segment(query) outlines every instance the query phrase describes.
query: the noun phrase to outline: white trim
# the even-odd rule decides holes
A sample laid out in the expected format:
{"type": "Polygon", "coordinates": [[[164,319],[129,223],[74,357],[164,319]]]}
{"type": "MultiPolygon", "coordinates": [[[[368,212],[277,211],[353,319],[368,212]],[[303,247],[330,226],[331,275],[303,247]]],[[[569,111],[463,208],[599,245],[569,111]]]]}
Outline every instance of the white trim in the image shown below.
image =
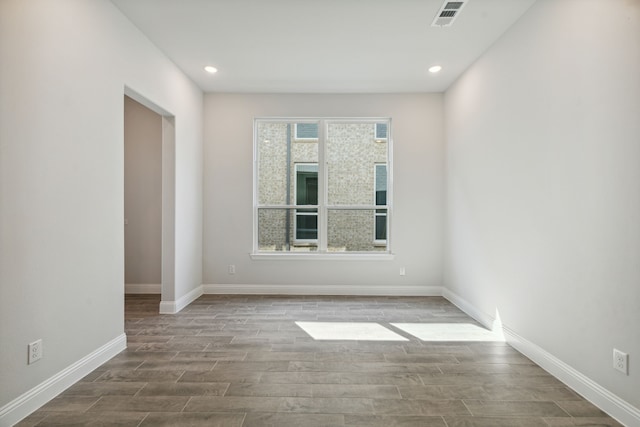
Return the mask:
{"type": "Polygon", "coordinates": [[[0,426],[10,426],[19,422],[94,370],[126,348],[126,336],[124,333],[89,354],[28,391],[4,406],[0,410],[0,426]]]}
{"type": "Polygon", "coordinates": [[[390,285],[386,286],[364,285],[287,285],[283,284],[277,285],[251,284],[203,284],[203,290],[204,294],[252,295],[341,295],[364,296],[442,296],[442,287],[438,286],[408,285],[390,285]]]}
{"type": "Polygon", "coordinates": [[[443,290],[442,296],[450,302],[456,306],[468,315],[476,320],[484,326],[492,330],[495,317],[489,315],[479,310],[475,307],[452,291],[445,287],[443,290]]]}
{"type": "MultiPolygon", "coordinates": [[[[507,342],[517,350],[569,387],[609,415],[624,425],[640,427],[640,410],[624,400],[534,343],[519,335],[509,327],[502,325],[502,330],[507,342]]],[[[444,287],[443,296],[463,311],[487,327],[495,324],[497,319],[483,312],[453,292],[444,287]]]]}
{"type": "MultiPolygon", "coordinates": [[[[252,253],[258,255],[262,253],[259,248],[259,215],[260,209],[276,209],[301,208],[296,205],[272,205],[260,204],[257,190],[259,186],[259,153],[258,128],[261,123],[279,123],[294,124],[292,141],[300,140],[297,136],[297,125],[301,123],[314,123],[318,125],[318,138],[312,139],[318,143],[318,228],[317,251],[306,252],[308,256],[318,257],[328,252],[328,215],[330,210],[374,210],[381,207],[375,204],[371,205],[340,205],[336,206],[328,204],[328,178],[326,156],[329,144],[328,128],[332,124],[361,124],[370,123],[374,124],[374,137],[377,130],[376,124],[385,124],[387,128],[387,144],[387,201],[386,208],[387,225],[386,254],[391,253],[392,218],[393,182],[393,160],[391,130],[391,118],[337,118],[325,117],[303,118],[284,118],[275,117],[271,118],[254,118],[253,131],[253,243],[252,253]]],[[[297,211],[294,210],[294,234],[293,242],[311,243],[316,240],[296,239],[297,211]]],[[[373,245],[381,245],[384,241],[376,241],[373,245]]],[[[374,213],[374,230],[376,217],[374,213]]],[[[297,179],[297,174],[294,168],[294,174],[297,179]]],[[[309,162],[300,162],[304,164],[309,162]]]]}
{"type": "Polygon", "coordinates": [[[176,309],[177,305],[175,301],[161,301],[159,305],[159,314],[175,314],[179,311],[176,309]]]}
{"type": "Polygon", "coordinates": [[[271,260],[289,261],[294,259],[298,260],[321,261],[389,261],[394,259],[395,255],[387,252],[337,252],[289,252],[282,251],[278,252],[259,252],[250,254],[251,259],[260,261],[271,260]]]}
{"type": "Polygon", "coordinates": [[[258,146],[258,130],[259,120],[254,118],[253,129],[253,152],[252,173],[253,177],[252,182],[252,220],[253,224],[252,235],[253,240],[252,243],[252,251],[254,252],[258,250],[259,244],[259,236],[258,229],[259,223],[258,216],[259,218],[258,201],[258,174],[259,162],[258,155],[259,151],[258,146]]]}
{"type": "Polygon", "coordinates": [[[621,423],[626,426],[640,426],[640,409],[635,407],[575,369],[538,346],[522,337],[506,326],[502,327],[508,343],[523,354],[528,357],[548,372],[599,408],[621,423]]]}
{"type": "Polygon", "coordinates": [[[125,294],[161,294],[161,284],[125,284],[125,294]]]}
{"type": "Polygon", "coordinates": [[[203,295],[203,287],[204,286],[200,285],[180,298],[176,301],[160,301],[159,312],[161,314],[175,314],[179,312],[202,295],[203,295]]]}
{"type": "Polygon", "coordinates": [[[318,147],[318,203],[321,207],[318,208],[318,251],[326,252],[328,245],[328,212],[326,208],[328,201],[328,189],[329,189],[327,153],[328,131],[328,121],[319,122],[318,128],[319,134],[318,147]]]}

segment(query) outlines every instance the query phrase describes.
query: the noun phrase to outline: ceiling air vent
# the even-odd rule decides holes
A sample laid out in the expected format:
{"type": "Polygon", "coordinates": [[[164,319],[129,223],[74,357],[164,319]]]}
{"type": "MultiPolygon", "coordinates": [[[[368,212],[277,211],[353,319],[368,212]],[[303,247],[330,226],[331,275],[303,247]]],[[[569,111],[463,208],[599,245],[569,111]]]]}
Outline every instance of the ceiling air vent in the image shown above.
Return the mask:
{"type": "Polygon", "coordinates": [[[442,27],[451,26],[455,20],[458,16],[461,10],[465,3],[465,1],[445,1],[439,10],[434,19],[431,26],[438,27],[442,27]]]}

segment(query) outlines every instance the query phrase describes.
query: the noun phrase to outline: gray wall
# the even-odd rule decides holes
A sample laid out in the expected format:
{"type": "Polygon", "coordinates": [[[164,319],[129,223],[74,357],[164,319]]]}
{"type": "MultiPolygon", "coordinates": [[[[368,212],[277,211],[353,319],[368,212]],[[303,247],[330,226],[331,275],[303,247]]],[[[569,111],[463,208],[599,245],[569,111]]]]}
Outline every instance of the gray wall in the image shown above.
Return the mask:
{"type": "Polygon", "coordinates": [[[316,292],[322,292],[322,285],[360,285],[380,286],[392,291],[394,286],[407,285],[422,287],[441,286],[443,210],[443,158],[444,142],[441,94],[362,95],[271,95],[249,94],[207,94],[205,98],[205,212],[203,284],[237,284],[260,285],[265,292],[272,284],[313,285],[316,292]],[[394,140],[394,219],[392,232],[394,261],[330,261],[252,260],[249,256],[252,249],[253,121],[254,117],[391,117],[394,140]],[[236,264],[236,275],[228,275],[228,264],[236,264]],[[399,276],[400,266],[406,267],[406,277],[399,276]]]}
{"type": "Polygon", "coordinates": [[[125,284],[148,284],[161,285],[162,178],[162,117],[158,114],[125,95],[124,106],[124,186],[125,246],[125,284]]]}
{"type": "Polygon", "coordinates": [[[638,408],[640,404],[640,330],[640,143],[640,1],[606,1],[563,0],[559,1],[539,1],[447,91],[445,101],[447,144],[447,225],[445,275],[447,287],[479,310],[492,316],[498,311],[505,326],[638,408]],[[629,377],[612,369],[612,351],[615,347],[631,355],[629,377]]]}
{"type": "Polygon", "coordinates": [[[175,118],[175,246],[171,298],[178,299],[204,284],[308,284],[320,291],[324,285],[439,286],[443,280],[442,246],[445,241],[444,281],[449,289],[485,313],[499,312],[505,325],[639,408],[637,357],[640,352],[640,267],[640,192],[636,191],[640,176],[640,120],[640,1],[541,0],[446,93],[444,112],[442,94],[376,95],[292,95],[210,94],[204,99],[204,182],[202,156],[202,93],[106,0],[83,1],[3,0],[0,4],[0,277],[0,408],[123,334],[124,222],[123,91],[127,85],[175,118]],[[395,174],[394,260],[374,262],[296,261],[257,261],[249,258],[252,242],[252,120],[258,116],[377,116],[393,118],[395,174]],[[630,376],[624,376],[610,368],[612,347],[631,353],[630,376]],[[34,365],[26,365],[26,344],[42,337],[45,357],[34,365]],[[447,135],[446,194],[444,190],[445,127],[447,135]],[[229,263],[237,265],[237,275],[227,274],[229,263]],[[406,266],[407,276],[398,276],[399,266],[406,266]]]}
{"type": "Polygon", "coordinates": [[[124,254],[124,193],[123,94],[127,85],[176,117],[176,233],[175,256],[177,298],[201,285],[202,195],[202,93],[107,0],[80,1],[2,0],[0,6],[0,195],[0,408],[123,334],[124,254]],[[27,366],[27,344],[42,337],[45,358],[27,366]]]}

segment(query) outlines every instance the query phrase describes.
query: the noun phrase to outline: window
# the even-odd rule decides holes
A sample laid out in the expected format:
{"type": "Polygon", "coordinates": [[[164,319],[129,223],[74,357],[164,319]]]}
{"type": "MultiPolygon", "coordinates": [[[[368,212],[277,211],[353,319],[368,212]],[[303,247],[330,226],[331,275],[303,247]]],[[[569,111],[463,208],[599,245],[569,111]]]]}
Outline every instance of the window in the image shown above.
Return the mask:
{"type": "Polygon", "coordinates": [[[391,177],[389,119],[256,119],[254,130],[254,253],[312,252],[317,253],[390,253],[391,177]],[[384,134],[384,142],[378,138],[384,134]]]}
{"type": "Polygon", "coordinates": [[[376,123],[375,126],[375,139],[378,141],[386,141],[387,137],[387,124],[385,123],[376,123]]]}
{"type": "Polygon", "coordinates": [[[318,123],[296,123],[294,127],[295,129],[295,140],[318,140],[318,123]]]}

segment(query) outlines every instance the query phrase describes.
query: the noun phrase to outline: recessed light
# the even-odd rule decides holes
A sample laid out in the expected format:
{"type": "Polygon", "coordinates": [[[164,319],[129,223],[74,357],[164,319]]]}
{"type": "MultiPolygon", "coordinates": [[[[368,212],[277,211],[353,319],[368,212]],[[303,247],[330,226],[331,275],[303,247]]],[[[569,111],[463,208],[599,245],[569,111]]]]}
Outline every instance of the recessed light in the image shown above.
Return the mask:
{"type": "Polygon", "coordinates": [[[212,66],[205,66],[204,69],[209,73],[213,74],[217,72],[218,71],[217,68],[216,68],[212,66]]]}
{"type": "Polygon", "coordinates": [[[434,65],[429,68],[428,71],[432,73],[438,73],[443,68],[439,65],[434,65]]]}

